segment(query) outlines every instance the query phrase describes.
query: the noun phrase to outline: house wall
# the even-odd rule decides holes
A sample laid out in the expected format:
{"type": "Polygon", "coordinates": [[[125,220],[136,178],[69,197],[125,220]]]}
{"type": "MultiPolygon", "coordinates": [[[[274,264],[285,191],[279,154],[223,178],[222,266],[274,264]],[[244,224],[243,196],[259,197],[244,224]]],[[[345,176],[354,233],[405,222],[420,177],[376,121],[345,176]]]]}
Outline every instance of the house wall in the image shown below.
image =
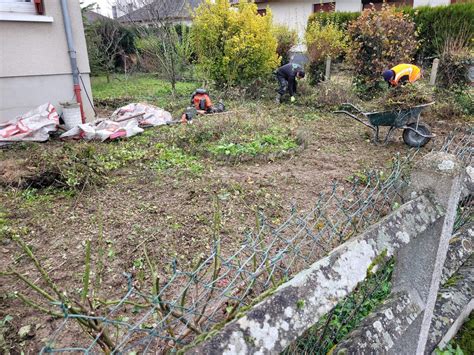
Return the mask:
{"type": "MultiPolygon", "coordinates": [[[[289,28],[297,30],[300,39],[303,39],[308,18],[313,12],[313,5],[321,3],[322,2],[319,0],[297,0],[293,1],[283,0],[273,0],[268,2],[259,3],[258,6],[259,9],[271,8],[275,23],[282,24],[288,26],[289,28]]],[[[324,0],[322,3],[332,2],[336,2],[336,11],[350,11],[357,12],[362,10],[362,1],[358,0],[324,0]]],[[[451,0],[414,0],[414,7],[428,5],[430,6],[447,5],[451,4],[451,0]]]]}
{"type": "MultiPolygon", "coordinates": [[[[258,4],[258,9],[265,9],[268,5],[271,9],[275,23],[282,24],[288,26],[289,28],[297,30],[300,39],[303,39],[308,19],[313,12],[313,8],[314,4],[320,4],[321,0],[298,0],[294,1],[277,0],[267,3],[262,3],[258,4]]],[[[336,2],[336,11],[361,11],[362,6],[360,1],[354,0],[325,0],[321,3],[336,2]]]]}
{"type": "MultiPolygon", "coordinates": [[[[0,21],[0,122],[4,122],[17,116],[46,102],[50,102],[59,110],[59,102],[74,100],[72,73],[62,15],[60,1],[45,1],[45,15],[53,18],[53,22],[0,21]]],[[[79,0],[68,0],[75,47],[77,54],[78,65],[85,85],[81,85],[84,108],[88,120],[94,119],[94,115],[92,107],[84,92],[84,88],[92,96],[89,76],[90,71],[79,0]]]]}
{"type": "Polygon", "coordinates": [[[337,0],[336,3],[336,11],[358,12],[362,10],[362,3],[361,1],[349,0],[337,0]]]}
{"type": "Polygon", "coordinates": [[[451,0],[414,0],[414,7],[423,6],[432,6],[447,5],[451,4],[451,0]]]}
{"type": "MultiPolygon", "coordinates": [[[[297,30],[297,31],[301,40],[304,36],[308,18],[313,12],[313,5],[320,2],[317,0],[299,0],[295,1],[272,1],[269,3],[258,4],[258,9],[265,9],[268,5],[271,9],[275,23],[285,25],[292,29],[297,30]]],[[[322,1],[326,3],[330,1],[322,1]]]]}

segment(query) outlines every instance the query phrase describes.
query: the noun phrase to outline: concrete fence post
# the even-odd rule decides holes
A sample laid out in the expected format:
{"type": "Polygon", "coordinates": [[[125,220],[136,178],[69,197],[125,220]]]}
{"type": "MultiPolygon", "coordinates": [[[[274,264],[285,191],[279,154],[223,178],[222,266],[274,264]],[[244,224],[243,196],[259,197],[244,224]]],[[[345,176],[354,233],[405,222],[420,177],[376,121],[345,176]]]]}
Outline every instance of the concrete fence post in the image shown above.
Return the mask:
{"type": "MultiPolygon", "coordinates": [[[[429,196],[433,201],[444,212],[444,216],[433,222],[432,227],[421,233],[406,246],[400,249],[396,255],[396,265],[393,278],[393,292],[408,292],[418,305],[422,311],[389,352],[397,354],[420,354],[424,353],[444,265],[454,224],[463,181],[463,171],[462,164],[452,155],[441,152],[427,154],[413,169],[411,186],[412,197],[421,194],[429,196]]],[[[417,224],[417,219],[414,215],[413,223],[417,224]]]]}
{"type": "Polygon", "coordinates": [[[436,57],[433,61],[430,78],[430,85],[434,86],[435,85],[438,71],[439,63],[439,59],[437,58],[436,57]]]}
{"type": "Polygon", "coordinates": [[[326,60],[325,75],[325,81],[329,81],[330,80],[331,64],[331,58],[329,57],[328,56],[326,60]]]}

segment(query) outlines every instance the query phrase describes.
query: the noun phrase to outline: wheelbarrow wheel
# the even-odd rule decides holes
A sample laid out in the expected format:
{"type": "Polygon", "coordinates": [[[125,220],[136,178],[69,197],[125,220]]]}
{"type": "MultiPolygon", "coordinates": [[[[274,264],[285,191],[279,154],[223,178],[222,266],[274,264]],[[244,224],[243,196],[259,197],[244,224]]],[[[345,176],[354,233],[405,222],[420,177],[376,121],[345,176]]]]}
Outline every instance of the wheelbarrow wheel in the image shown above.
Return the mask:
{"type": "Polygon", "coordinates": [[[413,128],[408,130],[408,128],[404,129],[403,134],[403,139],[405,143],[411,147],[419,148],[424,146],[430,141],[431,137],[424,137],[416,132],[411,129],[413,129],[425,135],[431,135],[431,131],[429,126],[423,123],[411,123],[406,126],[413,128]]]}

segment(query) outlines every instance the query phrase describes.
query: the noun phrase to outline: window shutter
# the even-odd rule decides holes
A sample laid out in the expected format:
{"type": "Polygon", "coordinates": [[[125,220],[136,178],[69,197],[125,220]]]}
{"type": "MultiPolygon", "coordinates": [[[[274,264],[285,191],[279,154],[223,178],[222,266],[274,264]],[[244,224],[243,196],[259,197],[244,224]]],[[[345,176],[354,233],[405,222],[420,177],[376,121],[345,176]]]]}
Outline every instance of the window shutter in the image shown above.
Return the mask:
{"type": "Polygon", "coordinates": [[[44,9],[43,0],[34,0],[35,7],[36,11],[36,13],[40,15],[44,15],[44,9]]]}

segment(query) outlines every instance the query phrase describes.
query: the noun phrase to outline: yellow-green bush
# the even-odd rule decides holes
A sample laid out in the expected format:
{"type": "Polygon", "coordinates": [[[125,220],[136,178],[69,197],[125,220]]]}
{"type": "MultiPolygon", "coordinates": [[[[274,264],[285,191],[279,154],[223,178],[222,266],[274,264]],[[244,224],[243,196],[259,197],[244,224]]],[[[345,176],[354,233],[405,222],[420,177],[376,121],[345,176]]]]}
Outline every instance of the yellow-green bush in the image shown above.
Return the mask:
{"type": "Polygon", "coordinates": [[[257,6],[253,3],[249,3],[243,0],[234,8],[230,6],[229,0],[216,0],[214,4],[207,0],[197,9],[192,29],[192,37],[198,59],[198,65],[204,75],[215,81],[218,86],[244,84],[269,73],[278,66],[280,59],[276,52],[277,46],[277,41],[272,30],[272,18],[270,10],[264,17],[257,14],[257,6]]]}
{"type": "Polygon", "coordinates": [[[313,21],[309,25],[306,32],[305,37],[310,63],[310,73],[312,83],[316,83],[322,80],[322,78],[324,67],[324,62],[327,57],[334,59],[342,55],[346,52],[349,42],[348,37],[342,29],[336,24],[329,22],[324,25],[317,21],[313,21]]]}
{"type": "Polygon", "coordinates": [[[419,45],[416,35],[415,24],[409,16],[385,4],[380,12],[373,8],[364,10],[358,19],[352,22],[349,26],[348,30],[352,40],[352,44],[349,51],[348,56],[354,67],[360,87],[370,90],[376,87],[377,82],[381,77],[382,71],[400,63],[411,63],[419,45]]]}
{"type": "Polygon", "coordinates": [[[298,40],[298,33],[294,30],[290,30],[287,26],[283,25],[275,25],[273,29],[278,44],[277,49],[277,53],[281,58],[281,65],[289,63],[289,52],[291,48],[297,44],[298,40]]]}

